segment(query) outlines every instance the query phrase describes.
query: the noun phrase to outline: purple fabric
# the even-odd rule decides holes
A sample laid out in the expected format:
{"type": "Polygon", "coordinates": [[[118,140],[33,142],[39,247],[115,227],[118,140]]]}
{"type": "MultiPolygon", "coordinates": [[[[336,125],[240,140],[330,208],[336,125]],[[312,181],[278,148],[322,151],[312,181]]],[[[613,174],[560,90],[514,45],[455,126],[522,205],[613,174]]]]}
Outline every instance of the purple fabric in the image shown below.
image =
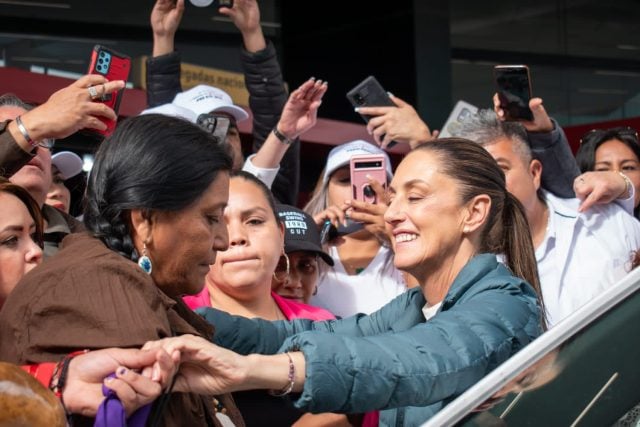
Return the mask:
{"type": "MultiPolygon", "coordinates": [[[[102,390],[105,399],[99,407],[95,418],[94,427],[144,427],[150,412],[152,404],[148,404],[140,408],[127,419],[124,407],[114,391],[108,388],[103,383],[102,390]]],[[[115,378],[115,373],[111,373],[108,377],[115,378]]]]}

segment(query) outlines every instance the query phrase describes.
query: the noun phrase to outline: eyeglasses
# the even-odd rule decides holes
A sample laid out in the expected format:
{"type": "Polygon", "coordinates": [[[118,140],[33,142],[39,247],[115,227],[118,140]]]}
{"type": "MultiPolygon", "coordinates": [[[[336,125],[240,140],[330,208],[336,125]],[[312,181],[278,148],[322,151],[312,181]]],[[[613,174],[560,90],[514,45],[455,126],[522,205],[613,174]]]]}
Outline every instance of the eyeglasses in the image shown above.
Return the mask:
{"type": "Polygon", "coordinates": [[[231,119],[228,117],[209,113],[205,113],[198,116],[196,123],[202,128],[206,131],[213,135],[217,139],[219,143],[224,143],[230,126],[231,126],[231,119]]]}
{"type": "Polygon", "coordinates": [[[595,141],[600,141],[618,138],[624,138],[631,139],[634,143],[639,144],[638,131],[631,127],[614,127],[616,128],[604,129],[593,129],[584,134],[580,141],[580,145],[586,144],[595,141]]]}

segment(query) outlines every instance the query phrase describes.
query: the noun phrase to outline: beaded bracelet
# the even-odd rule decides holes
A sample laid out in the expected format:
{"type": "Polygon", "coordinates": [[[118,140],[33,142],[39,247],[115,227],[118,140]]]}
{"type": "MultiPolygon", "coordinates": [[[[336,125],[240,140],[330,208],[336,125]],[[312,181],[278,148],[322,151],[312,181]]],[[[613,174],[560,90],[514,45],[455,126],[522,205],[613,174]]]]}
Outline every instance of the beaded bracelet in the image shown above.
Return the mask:
{"type": "Polygon", "coordinates": [[[289,369],[288,378],[289,384],[279,391],[269,390],[269,394],[276,397],[281,397],[287,395],[292,392],[295,382],[295,366],[291,357],[290,353],[286,352],[286,354],[289,360],[289,369]]]}

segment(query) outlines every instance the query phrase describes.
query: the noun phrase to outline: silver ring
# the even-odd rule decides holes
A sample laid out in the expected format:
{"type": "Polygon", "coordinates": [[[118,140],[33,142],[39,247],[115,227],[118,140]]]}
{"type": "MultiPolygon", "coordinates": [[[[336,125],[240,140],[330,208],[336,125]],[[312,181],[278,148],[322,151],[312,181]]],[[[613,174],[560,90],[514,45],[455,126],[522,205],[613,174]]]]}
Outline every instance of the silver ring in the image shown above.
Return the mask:
{"type": "Polygon", "coordinates": [[[94,100],[98,98],[99,97],[96,89],[95,86],[89,86],[88,89],[91,100],[94,100]]]}
{"type": "Polygon", "coordinates": [[[584,183],[585,181],[586,180],[582,177],[579,177],[578,180],[580,183],[584,183]]]}

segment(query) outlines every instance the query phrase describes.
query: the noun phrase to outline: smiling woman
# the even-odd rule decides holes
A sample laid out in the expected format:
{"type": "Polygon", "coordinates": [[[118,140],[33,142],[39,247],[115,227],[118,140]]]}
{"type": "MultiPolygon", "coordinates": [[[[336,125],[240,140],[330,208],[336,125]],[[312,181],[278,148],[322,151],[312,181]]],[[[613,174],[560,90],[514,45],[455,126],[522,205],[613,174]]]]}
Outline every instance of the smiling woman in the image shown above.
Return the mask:
{"type": "Polygon", "coordinates": [[[216,326],[215,343],[249,356],[242,356],[200,338],[188,337],[171,338],[147,345],[181,351],[182,361],[195,363],[201,369],[179,372],[177,387],[183,390],[202,392],[254,389],[269,389],[301,393],[295,401],[296,407],[313,412],[332,411],[355,413],[380,409],[380,425],[419,425],[468,388],[539,335],[542,330],[538,280],[533,248],[523,207],[507,192],[504,173],[484,149],[472,141],[451,138],[433,141],[416,149],[401,162],[390,185],[392,197],[384,219],[392,232],[396,266],[413,274],[420,283],[420,287],[409,290],[372,314],[329,321],[298,320],[273,322],[232,316],[215,309],[202,310],[205,318],[216,326]],[[497,261],[496,254],[504,254],[507,267],[497,261]]]}

